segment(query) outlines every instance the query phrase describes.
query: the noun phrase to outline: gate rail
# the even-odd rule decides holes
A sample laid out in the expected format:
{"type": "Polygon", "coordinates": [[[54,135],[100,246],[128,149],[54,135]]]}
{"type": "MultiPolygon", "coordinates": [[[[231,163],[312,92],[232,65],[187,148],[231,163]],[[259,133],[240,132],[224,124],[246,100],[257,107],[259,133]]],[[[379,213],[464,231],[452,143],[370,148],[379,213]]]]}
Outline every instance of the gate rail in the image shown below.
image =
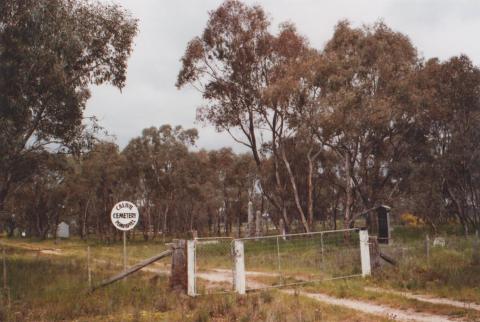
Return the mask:
{"type": "Polygon", "coordinates": [[[231,290],[208,290],[208,293],[221,293],[232,291],[242,294],[253,290],[300,285],[317,281],[332,280],[370,275],[370,256],[368,230],[348,229],[279,235],[238,238],[226,237],[212,237],[196,238],[187,244],[189,266],[188,275],[188,294],[194,296],[200,294],[197,279],[223,278],[222,282],[231,283],[231,290]]]}

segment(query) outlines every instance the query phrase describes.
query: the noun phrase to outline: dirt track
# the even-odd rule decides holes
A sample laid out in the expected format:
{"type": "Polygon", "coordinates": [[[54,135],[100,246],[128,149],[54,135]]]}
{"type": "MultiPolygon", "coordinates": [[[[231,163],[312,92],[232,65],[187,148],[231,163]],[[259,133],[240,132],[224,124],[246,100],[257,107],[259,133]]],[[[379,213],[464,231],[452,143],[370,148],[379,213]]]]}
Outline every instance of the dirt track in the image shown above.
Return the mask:
{"type": "MultiPolygon", "coordinates": [[[[323,303],[340,306],[370,314],[386,317],[393,320],[402,321],[437,322],[442,322],[463,321],[460,319],[453,319],[446,316],[414,311],[413,309],[405,310],[398,309],[383,305],[364,301],[334,297],[320,293],[310,293],[301,291],[296,293],[323,303]]],[[[420,301],[436,304],[449,305],[453,307],[457,307],[476,310],[480,311],[480,305],[473,303],[464,303],[457,301],[432,297],[376,288],[366,288],[366,290],[377,292],[384,292],[391,293],[420,301]]],[[[198,277],[210,283],[233,283],[232,271],[223,269],[213,269],[208,271],[198,272],[198,277]]],[[[18,248],[26,249],[39,252],[46,255],[50,255],[59,256],[64,255],[61,249],[44,249],[23,245],[17,245],[18,248]]],[[[154,264],[150,267],[146,267],[141,270],[157,274],[168,275],[169,271],[163,267],[154,264]]],[[[247,276],[277,276],[277,274],[271,273],[247,271],[247,276]]],[[[268,286],[255,281],[248,281],[249,288],[262,288],[268,286]]],[[[295,294],[295,290],[286,289],[281,291],[290,295],[295,294]]],[[[94,260],[98,263],[106,263],[106,261],[98,260],[94,260]]]]}

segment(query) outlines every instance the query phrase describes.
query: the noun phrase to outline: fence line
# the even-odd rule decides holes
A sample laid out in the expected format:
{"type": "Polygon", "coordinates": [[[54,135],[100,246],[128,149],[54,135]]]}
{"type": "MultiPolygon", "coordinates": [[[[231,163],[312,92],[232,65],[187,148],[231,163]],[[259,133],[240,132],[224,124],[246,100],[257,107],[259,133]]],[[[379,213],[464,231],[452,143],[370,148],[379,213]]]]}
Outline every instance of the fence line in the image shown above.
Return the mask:
{"type": "Polygon", "coordinates": [[[268,288],[300,285],[312,282],[341,279],[369,275],[370,271],[365,268],[370,261],[368,255],[368,232],[356,228],[348,229],[321,231],[317,232],[237,238],[229,237],[202,237],[194,239],[190,251],[196,254],[188,256],[194,263],[190,273],[196,275],[189,290],[189,294],[218,294],[235,290],[238,294],[243,294],[247,291],[268,288]],[[365,233],[367,242],[363,245],[360,238],[365,233]],[[202,285],[206,280],[210,283],[202,285]]]}
{"type": "MultiPolygon", "coordinates": [[[[235,240],[257,240],[261,239],[278,238],[278,237],[285,238],[299,236],[316,235],[320,234],[322,235],[328,233],[351,232],[349,231],[356,232],[357,232],[361,229],[357,228],[352,228],[348,229],[343,229],[335,230],[321,231],[304,233],[282,234],[278,235],[258,236],[235,238],[235,240]]],[[[223,238],[232,238],[233,240],[233,237],[220,237],[223,238]]]]}

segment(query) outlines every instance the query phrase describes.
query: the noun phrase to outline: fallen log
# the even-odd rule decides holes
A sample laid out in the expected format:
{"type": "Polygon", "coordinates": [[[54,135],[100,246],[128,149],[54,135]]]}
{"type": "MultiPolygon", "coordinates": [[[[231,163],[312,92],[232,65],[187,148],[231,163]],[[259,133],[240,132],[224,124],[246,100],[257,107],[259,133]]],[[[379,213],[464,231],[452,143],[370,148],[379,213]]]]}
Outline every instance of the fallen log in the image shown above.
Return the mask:
{"type": "Polygon", "coordinates": [[[90,293],[94,291],[99,288],[104,287],[124,278],[145,267],[163,258],[171,255],[172,254],[172,250],[167,250],[155,256],[142,261],[131,267],[125,271],[118,274],[110,278],[103,281],[99,284],[93,287],[90,291],[90,293]]]}

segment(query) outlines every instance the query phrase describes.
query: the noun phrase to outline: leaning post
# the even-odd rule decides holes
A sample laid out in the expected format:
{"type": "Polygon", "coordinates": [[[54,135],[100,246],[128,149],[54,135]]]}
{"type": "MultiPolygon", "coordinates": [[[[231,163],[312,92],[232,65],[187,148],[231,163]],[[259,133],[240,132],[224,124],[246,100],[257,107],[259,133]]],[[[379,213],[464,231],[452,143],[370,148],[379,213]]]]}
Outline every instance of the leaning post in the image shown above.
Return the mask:
{"type": "Polygon", "coordinates": [[[365,277],[371,275],[371,267],[370,258],[369,241],[368,230],[360,230],[359,232],[360,246],[361,264],[362,272],[362,276],[365,277]]]}
{"type": "Polygon", "coordinates": [[[246,293],[246,282],[245,271],[244,248],[244,242],[241,240],[234,240],[233,247],[233,251],[235,264],[234,277],[234,284],[235,290],[238,294],[243,295],[246,293]]]}

